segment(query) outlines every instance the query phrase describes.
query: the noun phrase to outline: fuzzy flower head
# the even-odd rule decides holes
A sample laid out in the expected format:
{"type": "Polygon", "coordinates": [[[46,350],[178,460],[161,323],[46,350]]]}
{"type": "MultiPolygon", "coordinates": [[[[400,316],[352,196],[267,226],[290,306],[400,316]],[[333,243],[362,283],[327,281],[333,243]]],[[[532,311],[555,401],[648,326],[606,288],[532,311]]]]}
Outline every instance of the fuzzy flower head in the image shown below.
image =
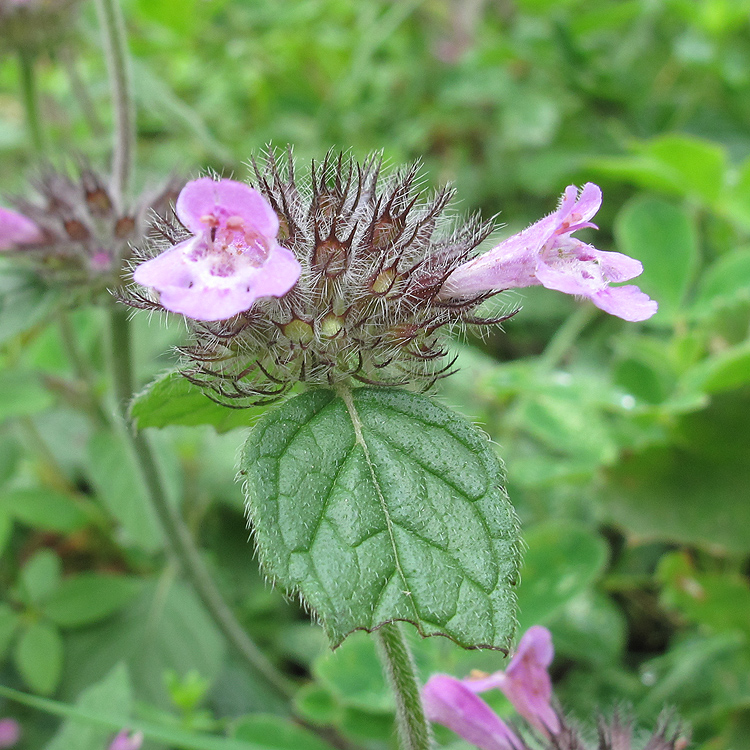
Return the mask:
{"type": "MultiPolygon", "coordinates": [[[[429,720],[444,725],[481,750],[593,750],[635,750],[632,723],[616,714],[610,721],[598,720],[599,743],[594,747],[571,725],[553,704],[552,686],[548,671],[554,655],[551,636],[546,628],[535,626],[526,631],[507,669],[490,675],[474,676],[461,680],[445,675],[434,675],[423,688],[422,695],[426,714],[429,720]],[[512,727],[502,720],[478,694],[491,689],[500,689],[526,723],[526,728],[512,727]]],[[[664,719],[643,750],[686,750],[688,742],[679,728],[669,731],[669,721],[664,719]]]]}
{"type": "Polygon", "coordinates": [[[7,47],[33,54],[42,53],[69,40],[74,32],[78,14],[77,10],[82,0],[0,0],[0,48],[7,47]]]}
{"type": "Polygon", "coordinates": [[[176,198],[178,183],[174,180],[152,194],[145,194],[131,205],[124,205],[117,200],[109,188],[107,178],[83,167],[75,176],[60,172],[48,171],[32,183],[33,193],[29,198],[13,198],[13,210],[0,207],[0,253],[17,265],[28,268],[50,285],[63,286],[75,290],[99,293],[119,284],[123,266],[131,256],[131,244],[142,242],[152,215],[166,216],[171,214],[171,203],[176,198]]]}
{"type": "Polygon", "coordinates": [[[610,287],[610,283],[626,281],[638,276],[643,270],[640,262],[621,253],[601,251],[571,235],[579,229],[596,226],[590,221],[601,206],[601,190],[594,183],[587,183],[579,194],[575,186],[567,186],[558,210],[521,232],[507,239],[486,253],[466,262],[450,276],[441,290],[441,299],[459,298],[483,292],[540,285],[569,294],[586,297],[604,311],[630,321],[641,321],[649,318],[657,312],[657,303],[633,285],[610,287]]]}
{"type": "Polygon", "coordinates": [[[139,265],[135,270],[133,278],[138,284],[158,290],[160,304],[168,311],[180,313],[198,321],[216,321],[225,320],[250,309],[259,297],[283,297],[294,285],[300,276],[301,266],[290,251],[277,243],[279,219],[269,203],[258,191],[242,183],[226,179],[218,181],[205,177],[188,183],[180,193],[176,207],[177,217],[192,236],[163,253],[139,265]]]}
{"type": "Polygon", "coordinates": [[[186,185],[176,204],[177,222],[161,221],[154,226],[153,241],[142,248],[133,277],[135,283],[123,300],[133,306],[184,314],[194,333],[194,343],[182,350],[187,362],[186,375],[196,383],[210,387],[221,401],[242,405],[278,398],[298,381],[328,386],[351,378],[374,385],[405,385],[419,380],[428,383],[447,371],[444,330],[455,324],[499,322],[476,318],[475,311],[488,294],[454,302],[438,300],[441,285],[493,228],[475,218],[457,226],[442,216],[453,194],[447,188],[429,196],[417,188],[418,166],[384,176],[377,155],[361,164],[341,156],[312,164],[309,176],[297,177],[291,152],[283,163],[271,151],[264,166],[255,165],[254,187],[231,180],[200,179],[186,185]]]}

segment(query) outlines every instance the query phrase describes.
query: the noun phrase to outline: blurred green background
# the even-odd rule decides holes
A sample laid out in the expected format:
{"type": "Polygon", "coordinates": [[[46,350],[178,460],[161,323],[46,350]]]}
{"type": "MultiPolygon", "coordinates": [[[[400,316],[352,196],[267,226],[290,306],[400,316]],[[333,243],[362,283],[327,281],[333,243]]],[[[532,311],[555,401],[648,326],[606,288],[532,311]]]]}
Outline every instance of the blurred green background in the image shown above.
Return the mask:
{"type": "MultiPolygon", "coordinates": [[[[359,159],[380,148],[391,165],[423,159],[425,187],[451,180],[459,191],[458,211],[498,215],[507,235],[552,210],[565,185],[596,181],[605,192],[598,232],[585,235],[601,249],[618,249],[644,262],[640,286],[660,303],[660,312],[645,324],[628,324],[554,292],[535,288],[505,295],[492,304],[523,311],[483,341],[467,335],[458,342],[460,375],[443,381],[438,394],[486,429],[507,465],[509,493],[523,521],[528,548],[520,593],[522,627],[541,622],[553,631],[557,653],[553,671],[559,699],[575,716],[588,721],[595,711],[629,704],[647,727],[667,705],[694,726],[695,747],[705,750],[743,750],[750,732],[750,0],[735,0],[133,0],[125,3],[139,111],[138,181],[145,186],[174,171],[195,175],[207,168],[245,178],[247,160],[268,144],[293,144],[302,163],[331,148],[348,149],[359,159]]],[[[6,593],[0,608],[1,682],[105,711],[110,704],[171,726],[213,730],[293,749],[323,744],[282,718],[285,710],[228,657],[224,641],[172,567],[162,568],[162,539],[127,458],[113,437],[94,434],[71,400],[71,372],[53,322],[55,295],[6,273],[0,276],[0,581],[6,593]]],[[[302,685],[297,708],[311,723],[334,727],[366,748],[393,746],[391,704],[369,641],[357,634],[332,656],[303,612],[265,585],[248,543],[234,463],[242,431],[216,432],[217,411],[196,409],[152,419],[170,484],[225,591],[253,635],[302,685]]],[[[105,165],[110,144],[108,87],[93,8],[85,5],[76,42],[39,59],[43,111],[55,161],[85,155],[105,165]]],[[[15,58],[0,58],[0,191],[22,193],[31,166],[15,58]]],[[[169,347],[184,339],[183,326],[138,316],[140,384],[177,362],[169,347]]],[[[98,750],[107,737],[70,722],[47,747],[57,723],[29,712],[20,715],[28,732],[23,748],[98,750]]],[[[448,641],[433,639],[416,646],[423,672],[500,668],[499,654],[462,653],[448,641]]],[[[93,365],[102,368],[101,311],[82,308],[74,321],[93,365]]]]}

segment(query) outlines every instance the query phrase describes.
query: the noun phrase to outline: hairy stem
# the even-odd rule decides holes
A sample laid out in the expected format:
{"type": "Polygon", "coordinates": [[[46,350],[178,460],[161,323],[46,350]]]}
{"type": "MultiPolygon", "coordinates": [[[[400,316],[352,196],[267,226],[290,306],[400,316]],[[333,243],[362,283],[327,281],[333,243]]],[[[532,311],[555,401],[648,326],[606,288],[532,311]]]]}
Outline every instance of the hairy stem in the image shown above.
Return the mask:
{"type": "Polygon", "coordinates": [[[96,0],[97,11],[102,29],[114,109],[115,131],[112,173],[114,193],[121,198],[127,194],[133,169],[135,145],[135,111],[132,94],[132,82],[124,21],[120,5],[118,0],[96,0]]]}
{"type": "Polygon", "coordinates": [[[124,308],[114,307],[110,313],[110,359],[118,411],[125,425],[125,432],[135,455],[146,485],[150,501],[160,520],[169,548],[180,564],[183,573],[191,583],[218,627],[253,670],[262,675],[279,694],[286,698],[292,695],[293,687],[283,674],[275,668],[244,630],[225,601],[204,564],[191,535],[178,510],[168,499],[154,452],[146,435],[133,431],[127,423],[127,407],[133,392],[133,385],[130,328],[128,314],[124,308]]]}
{"type": "Polygon", "coordinates": [[[391,685],[396,699],[397,719],[402,750],[429,750],[432,746],[432,734],[430,726],[425,717],[420,690],[421,686],[412,654],[399,624],[394,622],[383,625],[374,634],[385,673],[391,685]]]}
{"type": "Polygon", "coordinates": [[[19,50],[19,62],[21,93],[26,117],[26,122],[32,146],[38,157],[45,152],[45,141],[41,123],[40,112],[33,57],[27,50],[19,50]]]}

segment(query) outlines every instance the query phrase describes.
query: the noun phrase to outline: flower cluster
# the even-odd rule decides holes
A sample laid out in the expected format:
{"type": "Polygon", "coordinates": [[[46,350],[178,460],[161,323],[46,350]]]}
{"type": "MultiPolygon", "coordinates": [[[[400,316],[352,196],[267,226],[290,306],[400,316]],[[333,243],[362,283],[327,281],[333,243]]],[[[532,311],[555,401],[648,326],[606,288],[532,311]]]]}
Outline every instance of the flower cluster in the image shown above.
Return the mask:
{"type": "Polygon", "coordinates": [[[132,289],[126,301],[135,306],[183,313],[193,320],[194,344],[182,350],[191,363],[187,376],[211,387],[222,400],[255,402],[278,397],[299,381],[328,386],[352,377],[369,384],[400,385],[419,380],[429,382],[450,368],[440,361],[446,354],[442,330],[456,323],[497,323],[474,315],[485,293],[455,302],[438,299],[441,285],[491,231],[491,225],[473,218],[461,226],[452,226],[442,217],[453,193],[446,189],[427,197],[416,188],[417,167],[383,177],[379,157],[359,164],[342,156],[313,165],[308,179],[297,179],[291,155],[281,164],[272,152],[263,167],[255,165],[255,189],[230,180],[199,179],[186,187],[176,205],[180,223],[161,222],[156,228],[162,239],[147,247],[133,279],[159,294],[132,289]]]}
{"type": "Polygon", "coordinates": [[[0,748],[10,748],[15,747],[21,738],[21,728],[19,724],[16,720],[9,718],[2,718],[0,721],[0,748]]]}
{"type": "Polygon", "coordinates": [[[608,283],[630,279],[642,271],[640,262],[618,253],[602,252],[570,236],[577,230],[588,226],[602,199],[597,186],[588,183],[581,193],[569,186],[558,211],[478,257],[475,250],[494,228],[476,216],[459,225],[444,218],[454,192],[446,188],[428,196],[417,188],[418,166],[383,176],[379,157],[360,164],[341,155],[312,166],[309,178],[297,179],[291,153],[282,161],[271,151],[264,166],[255,168],[255,186],[205,177],[188,184],[177,201],[177,221],[162,221],[155,227],[158,238],[142,249],[133,280],[147,290],[133,288],[124,300],[133,306],[180,313],[191,319],[195,342],[182,350],[190,362],[185,374],[197,383],[209,385],[224,402],[259,402],[279,397],[298,381],[330,386],[350,377],[372,385],[405,385],[418,380],[429,383],[449,371],[444,332],[454,326],[498,324],[510,315],[487,320],[478,309],[485,299],[506,289],[541,284],[554,289],[587,297],[604,310],[634,322],[654,315],[657,305],[634,286],[610,287],[608,283]]]}
{"type": "Polygon", "coordinates": [[[75,178],[60,172],[48,171],[33,183],[36,195],[30,199],[20,198],[13,199],[14,211],[0,207],[0,253],[31,269],[47,282],[97,292],[118,285],[124,262],[131,257],[131,244],[141,242],[153,215],[165,217],[171,214],[171,205],[183,184],[174,180],[153,194],[143,196],[137,204],[129,207],[120,204],[110,189],[106,178],[84,167],[75,178]]]}
{"type": "Polygon", "coordinates": [[[47,50],[66,40],[70,33],[77,15],[76,11],[82,0],[0,0],[0,45],[5,45],[32,54],[47,50]]]}
{"type": "MultiPolygon", "coordinates": [[[[507,669],[490,675],[473,673],[468,679],[460,680],[448,675],[434,675],[423,688],[423,701],[427,716],[431,721],[442,724],[482,750],[594,750],[631,750],[633,746],[632,723],[616,714],[609,723],[600,718],[598,725],[598,743],[592,746],[579,731],[571,725],[554,705],[551,680],[547,671],[554,657],[551,635],[545,627],[534,626],[525,633],[507,669]],[[478,694],[494,688],[501,690],[527,725],[527,731],[512,727],[502,720],[478,694]]],[[[679,728],[669,732],[668,721],[664,721],[644,746],[644,750],[685,750],[689,742],[679,728]]]]}

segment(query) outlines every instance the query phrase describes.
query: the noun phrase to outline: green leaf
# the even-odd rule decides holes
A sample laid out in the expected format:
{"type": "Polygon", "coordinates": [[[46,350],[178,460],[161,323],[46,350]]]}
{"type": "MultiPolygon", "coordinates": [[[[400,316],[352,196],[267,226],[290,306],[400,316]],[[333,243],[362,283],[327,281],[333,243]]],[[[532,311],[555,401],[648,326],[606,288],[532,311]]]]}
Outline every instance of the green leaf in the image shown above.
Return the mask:
{"type": "Polygon", "coordinates": [[[619,250],[638,259],[643,263],[644,271],[637,281],[638,285],[660,304],[659,314],[665,319],[673,315],[679,310],[699,260],[697,236],[693,222],[685,210],[660,199],[648,197],[638,197],[626,204],[620,212],[615,223],[615,232],[619,250]]]}
{"type": "Polygon", "coordinates": [[[88,446],[88,464],[91,478],[98,495],[108,510],[122,525],[126,541],[147,551],[155,551],[162,546],[162,535],[155,513],[147,499],[146,491],[138,468],[126,445],[117,435],[110,432],[101,431],[91,436],[88,446]]]}
{"type": "Polygon", "coordinates": [[[4,603],[0,603],[0,661],[3,659],[16,633],[21,620],[20,615],[8,605],[4,603]]]}
{"type": "Polygon", "coordinates": [[[723,351],[708,358],[689,370],[681,380],[680,387],[685,392],[694,392],[699,391],[712,394],[733,389],[750,383],[750,342],[746,342],[723,351]]]}
{"type": "Polygon", "coordinates": [[[314,683],[309,683],[301,688],[295,693],[294,700],[295,711],[310,723],[317,725],[329,725],[334,722],[338,713],[338,707],[331,694],[324,688],[314,683]]]}
{"type": "Polygon", "coordinates": [[[13,267],[11,263],[1,258],[0,264],[0,344],[39,323],[51,312],[59,298],[59,293],[48,288],[32,273],[13,267]]]}
{"type": "Polygon", "coordinates": [[[222,406],[209,399],[200,389],[192,384],[176,370],[160,376],[134,397],[131,404],[130,415],[138,429],[175,425],[192,426],[206,424],[212,425],[219,433],[240,427],[248,427],[256,417],[266,411],[265,407],[253,407],[246,409],[234,409],[222,406]]]}
{"type": "Polygon", "coordinates": [[[0,557],[3,553],[12,535],[13,529],[13,519],[5,512],[0,510],[0,557]]]}
{"type": "Polygon", "coordinates": [[[251,714],[240,719],[234,724],[232,735],[235,739],[244,740],[261,745],[270,750],[331,750],[331,746],[321,740],[318,736],[286,719],[277,716],[260,714],[251,714]]]}
{"type": "Polygon", "coordinates": [[[10,515],[18,521],[32,527],[66,534],[77,530],[85,526],[88,520],[87,514],[67,495],[40,487],[19,489],[0,494],[0,510],[10,515]]]}
{"type": "Polygon", "coordinates": [[[750,248],[742,248],[723,256],[710,266],[702,276],[696,298],[693,304],[693,308],[697,314],[701,315],[710,313],[720,307],[739,301],[750,302],[750,248]]]}
{"type": "Polygon", "coordinates": [[[57,687],[61,676],[63,663],[63,642],[58,630],[52,624],[42,621],[38,621],[30,625],[21,635],[16,645],[14,656],[15,664],[25,683],[34,691],[44,696],[53,693],[57,687]]]}
{"type": "Polygon", "coordinates": [[[53,405],[54,399],[51,393],[44,388],[35,372],[20,370],[5,370],[0,373],[0,422],[15,417],[31,415],[43,411],[53,405]]]}
{"type": "Polygon", "coordinates": [[[609,519],[629,530],[632,540],[663,540],[697,545],[722,552],[730,551],[745,555],[750,549],[750,505],[747,501],[747,489],[750,485],[750,432],[747,428],[747,415],[750,411],[750,388],[715,395],[709,407],[697,413],[684,415],[676,421],[668,445],[650,447],[626,457],[609,472],[601,505],[609,519]]]}
{"type": "Polygon", "coordinates": [[[15,439],[7,435],[0,435],[0,486],[6,483],[14,474],[17,468],[21,452],[20,447],[15,439]]]}
{"type": "Polygon", "coordinates": [[[165,709],[172,707],[164,679],[166,673],[173,672],[180,678],[194,671],[210,682],[216,678],[224,662],[225,642],[200,602],[190,588],[166,575],[158,582],[146,582],[142,591],[130,604],[100,624],[70,633],[66,638],[66,651],[69,663],[77,665],[75,669],[66,671],[61,693],[65,696],[75,696],[88,685],[102,679],[119,662],[126,663],[136,694],[143,700],[165,709]]]}
{"type": "MultiPolygon", "coordinates": [[[[103,680],[92,685],[82,692],[75,705],[83,711],[89,711],[103,717],[130,717],[132,709],[132,692],[127,669],[124,664],[118,664],[103,680]]],[[[65,721],[45,750],[101,750],[106,747],[112,735],[112,730],[83,721],[72,718],[65,721]]],[[[121,728],[130,724],[121,724],[121,728]]]]}
{"type": "Polygon", "coordinates": [[[522,584],[518,592],[520,628],[524,630],[532,625],[546,622],[560,611],[563,607],[588,589],[598,578],[607,562],[607,546],[600,536],[584,527],[569,523],[550,522],[532,527],[525,532],[524,539],[528,546],[521,575],[522,584]]]}
{"type": "Polygon", "coordinates": [[[30,603],[37,604],[46,599],[59,585],[62,571],[62,565],[58,556],[50,550],[42,549],[33,555],[25,564],[21,570],[20,577],[20,585],[23,593],[24,599],[30,603]]]}
{"type": "Polygon", "coordinates": [[[133,599],[141,587],[139,581],[121,576],[107,575],[92,573],[84,573],[78,576],[64,580],[47,600],[42,608],[43,613],[59,626],[65,628],[90,624],[106,618],[122,608],[133,599]]]}
{"type": "Polygon", "coordinates": [[[515,627],[515,586],[520,558],[517,520],[502,487],[503,472],[488,440],[461,417],[425,397],[394,389],[360,388],[342,398],[325,389],[296,396],[262,418],[247,440],[242,461],[249,509],[261,557],[268,574],[292,591],[299,591],[321,619],[334,645],[355,629],[372,630],[384,622],[398,619],[413,622],[423,635],[445,634],[461,645],[508,648],[515,627]]]}

